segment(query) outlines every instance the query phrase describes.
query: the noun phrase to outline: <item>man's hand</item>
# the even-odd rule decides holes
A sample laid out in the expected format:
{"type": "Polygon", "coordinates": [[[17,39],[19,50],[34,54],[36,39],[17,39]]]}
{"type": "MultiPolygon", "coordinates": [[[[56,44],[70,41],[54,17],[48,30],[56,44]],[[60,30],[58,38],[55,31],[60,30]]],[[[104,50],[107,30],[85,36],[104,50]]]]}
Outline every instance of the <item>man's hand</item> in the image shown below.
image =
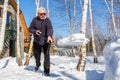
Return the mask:
{"type": "Polygon", "coordinates": [[[38,30],[37,29],[36,33],[39,37],[40,34],[43,34],[38,30]]]}
{"type": "Polygon", "coordinates": [[[52,43],[53,42],[53,38],[50,36],[48,36],[48,40],[47,41],[48,43],[52,43]]]}

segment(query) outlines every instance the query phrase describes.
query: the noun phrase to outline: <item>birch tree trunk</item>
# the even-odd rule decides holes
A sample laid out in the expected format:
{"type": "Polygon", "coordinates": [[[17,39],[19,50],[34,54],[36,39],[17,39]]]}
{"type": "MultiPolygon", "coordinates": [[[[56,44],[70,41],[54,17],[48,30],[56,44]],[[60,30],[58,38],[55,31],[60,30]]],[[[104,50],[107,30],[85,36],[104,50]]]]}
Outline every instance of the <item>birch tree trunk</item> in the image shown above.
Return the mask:
{"type": "Polygon", "coordinates": [[[113,0],[111,0],[111,9],[109,6],[106,0],[104,0],[106,4],[110,14],[112,18],[112,20],[114,31],[116,38],[118,35],[118,34],[116,26],[115,19],[113,11],[113,0]]]}
{"type": "Polygon", "coordinates": [[[2,52],[4,44],[4,39],[5,33],[6,23],[6,19],[7,15],[6,17],[7,13],[7,9],[9,1],[8,0],[4,0],[3,13],[2,24],[0,34],[0,57],[1,55],[2,57],[1,53],[2,55],[2,52]]]}
{"type": "Polygon", "coordinates": [[[113,0],[111,0],[111,13],[113,25],[115,33],[115,36],[118,37],[118,34],[116,26],[115,18],[113,10],[114,6],[113,8],[113,0]]]}
{"type": "Polygon", "coordinates": [[[38,14],[38,9],[40,4],[40,0],[35,0],[36,6],[36,17],[38,14]]]}
{"type": "MultiPolygon", "coordinates": [[[[73,22],[70,14],[70,8],[69,10],[70,6],[68,8],[67,4],[67,0],[66,0],[65,1],[65,6],[68,20],[68,24],[70,32],[70,36],[71,35],[74,33],[75,29],[74,22],[75,24],[76,14],[76,0],[74,0],[74,14],[73,12],[74,15],[73,22]]],[[[69,2],[69,6],[71,2],[72,4],[71,0],[68,0],[69,2]]]]}
{"type": "MultiPolygon", "coordinates": [[[[24,65],[28,66],[29,64],[30,59],[32,54],[33,43],[34,39],[32,34],[31,38],[30,45],[28,53],[26,57],[26,61],[25,61],[24,65]]],[[[36,5],[36,17],[37,15],[40,2],[40,0],[37,0],[35,1],[36,5]]]]}
{"type": "MultiPolygon", "coordinates": [[[[24,42],[24,29],[21,27],[20,28],[20,47],[21,57],[24,58],[24,44],[23,46],[24,42]]],[[[21,26],[23,25],[19,25],[21,26]]]]}
{"type": "Polygon", "coordinates": [[[94,63],[98,63],[98,61],[97,57],[95,44],[94,39],[94,33],[93,28],[92,15],[92,11],[91,4],[91,0],[89,0],[89,5],[90,17],[90,24],[92,37],[92,44],[94,56],[94,63]]]}
{"type": "Polygon", "coordinates": [[[72,28],[73,26],[73,33],[74,31],[75,26],[76,14],[76,0],[74,0],[74,13],[73,24],[72,28]]]}
{"type": "Polygon", "coordinates": [[[26,60],[24,64],[24,65],[28,66],[29,64],[30,59],[32,54],[33,43],[34,39],[32,34],[31,38],[29,50],[27,55],[26,56],[26,60]]]}
{"type": "Polygon", "coordinates": [[[69,10],[67,6],[67,0],[65,0],[65,6],[68,19],[68,23],[70,31],[70,35],[72,35],[73,31],[72,33],[71,25],[71,21],[70,17],[69,10]]]}
{"type": "Polygon", "coordinates": [[[49,6],[49,0],[47,0],[47,14],[48,12],[47,16],[50,17],[49,6]]]}
{"type": "MultiPolygon", "coordinates": [[[[84,71],[85,70],[86,60],[86,44],[82,44],[80,47],[81,53],[80,52],[80,57],[79,61],[77,65],[77,70],[80,71],[84,71]]],[[[82,14],[82,25],[81,23],[82,27],[81,25],[81,31],[80,32],[85,35],[84,36],[85,38],[86,30],[86,26],[87,18],[88,4],[88,0],[84,0],[84,4],[82,14]]]]}
{"type": "MultiPolygon", "coordinates": [[[[71,24],[72,33],[70,34],[73,34],[75,30],[75,26],[76,16],[76,0],[74,0],[74,11],[73,15],[74,13],[73,18],[73,22],[71,23],[72,25],[71,24]]],[[[74,47],[72,45],[72,51],[71,55],[74,57],[75,56],[74,47]]]]}
{"type": "Polygon", "coordinates": [[[20,12],[19,7],[19,0],[17,0],[17,56],[18,62],[18,66],[21,66],[22,64],[22,60],[20,52],[20,22],[19,19],[20,21],[19,16],[19,10],[20,12]]]}

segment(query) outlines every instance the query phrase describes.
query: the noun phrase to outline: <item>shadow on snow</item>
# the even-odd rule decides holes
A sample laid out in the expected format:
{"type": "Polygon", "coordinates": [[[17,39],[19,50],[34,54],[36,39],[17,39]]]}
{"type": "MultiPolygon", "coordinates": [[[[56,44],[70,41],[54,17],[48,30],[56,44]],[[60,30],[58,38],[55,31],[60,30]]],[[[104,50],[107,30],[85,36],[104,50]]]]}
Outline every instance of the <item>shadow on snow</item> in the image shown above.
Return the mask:
{"type": "MultiPolygon", "coordinates": [[[[35,72],[35,69],[34,68],[36,67],[32,66],[28,66],[23,69],[30,71],[35,72]]],[[[59,77],[60,75],[52,73],[51,74],[50,73],[51,77],[59,77]]],[[[44,70],[43,72],[39,67],[39,71],[38,69],[37,73],[40,73],[44,74],[44,70]]]]}
{"type": "Polygon", "coordinates": [[[9,59],[7,59],[4,65],[1,69],[6,68],[9,62],[9,59]]]}
{"type": "Polygon", "coordinates": [[[103,80],[104,78],[104,72],[102,71],[90,70],[92,71],[88,70],[86,72],[86,80],[103,80]]]}

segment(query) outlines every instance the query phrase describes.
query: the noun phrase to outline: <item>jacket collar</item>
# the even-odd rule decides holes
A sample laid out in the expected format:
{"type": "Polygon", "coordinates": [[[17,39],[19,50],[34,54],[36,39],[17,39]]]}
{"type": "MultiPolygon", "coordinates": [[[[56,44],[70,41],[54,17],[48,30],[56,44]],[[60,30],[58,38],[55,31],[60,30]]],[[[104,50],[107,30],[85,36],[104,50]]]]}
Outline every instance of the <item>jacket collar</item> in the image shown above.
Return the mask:
{"type": "Polygon", "coordinates": [[[45,19],[40,19],[39,15],[38,17],[37,15],[37,20],[41,20],[40,21],[44,20],[48,17],[45,17],[45,19]]]}

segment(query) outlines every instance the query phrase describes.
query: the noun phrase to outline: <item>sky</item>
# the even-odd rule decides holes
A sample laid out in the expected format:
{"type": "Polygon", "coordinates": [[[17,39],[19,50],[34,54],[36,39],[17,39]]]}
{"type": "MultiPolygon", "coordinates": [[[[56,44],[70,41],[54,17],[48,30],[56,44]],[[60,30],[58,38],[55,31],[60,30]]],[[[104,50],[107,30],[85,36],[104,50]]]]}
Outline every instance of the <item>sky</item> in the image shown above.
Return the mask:
{"type": "Polygon", "coordinates": [[[20,0],[20,8],[22,11],[27,25],[28,28],[33,18],[35,17],[36,13],[36,6],[34,0],[20,0]]]}

